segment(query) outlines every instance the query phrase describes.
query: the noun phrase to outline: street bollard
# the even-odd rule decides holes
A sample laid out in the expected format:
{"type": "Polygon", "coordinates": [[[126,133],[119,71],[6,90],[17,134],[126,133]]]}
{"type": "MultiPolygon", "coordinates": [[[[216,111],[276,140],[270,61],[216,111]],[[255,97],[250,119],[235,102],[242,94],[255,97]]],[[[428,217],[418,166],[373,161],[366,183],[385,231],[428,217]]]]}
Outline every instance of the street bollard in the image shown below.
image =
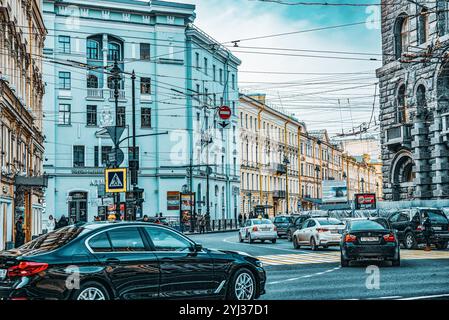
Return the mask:
{"type": "Polygon", "coordinates": [[[221,220],[218,220],[218,231],[222,230],[221,229],[221,220]]]}

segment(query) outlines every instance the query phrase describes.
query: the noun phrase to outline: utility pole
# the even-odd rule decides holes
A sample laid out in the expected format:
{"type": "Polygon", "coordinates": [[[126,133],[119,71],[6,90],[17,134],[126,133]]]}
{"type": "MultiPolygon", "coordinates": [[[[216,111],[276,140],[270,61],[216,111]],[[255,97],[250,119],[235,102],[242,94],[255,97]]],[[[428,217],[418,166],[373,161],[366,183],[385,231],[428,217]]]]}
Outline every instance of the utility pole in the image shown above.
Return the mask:
{"type": "MultiPolygon", "coordinates": [[[[117,135],[119,124],[118,122],[119,118],[118,108],[119,90],[119,84],[122,78],[120,77],[121,70],[118,66],[117,56],[115,56],[114,67],[110,70],[113,77],[114,85],[115,110],[115,134],[117,135]]],[[[120,193],[116,193],[114,197],[114,201],[116,214],[116,219],[119,220],[120,218],[120,193]]],[[[114,169],[119,167],[117,160],[118,158],[118,153],[119,147],[116,142],[114,142],[115,146],[115,160],[113,164],[114,169]]]]}

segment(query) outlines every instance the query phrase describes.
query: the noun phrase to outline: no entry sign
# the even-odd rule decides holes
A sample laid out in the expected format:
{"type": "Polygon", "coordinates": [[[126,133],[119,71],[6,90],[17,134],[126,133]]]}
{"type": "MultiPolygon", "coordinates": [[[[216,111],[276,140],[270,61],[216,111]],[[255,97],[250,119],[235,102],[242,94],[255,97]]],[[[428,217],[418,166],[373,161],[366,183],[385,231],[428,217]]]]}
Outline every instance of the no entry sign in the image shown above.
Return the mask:
{"type": "Polygon", "coordinates": [[[232,113],[231,109],[227,106],[221,106],[219,109],[218,114],[220,118],[220,119],[225,120],[229,120],[232,114],[232,113]]]}

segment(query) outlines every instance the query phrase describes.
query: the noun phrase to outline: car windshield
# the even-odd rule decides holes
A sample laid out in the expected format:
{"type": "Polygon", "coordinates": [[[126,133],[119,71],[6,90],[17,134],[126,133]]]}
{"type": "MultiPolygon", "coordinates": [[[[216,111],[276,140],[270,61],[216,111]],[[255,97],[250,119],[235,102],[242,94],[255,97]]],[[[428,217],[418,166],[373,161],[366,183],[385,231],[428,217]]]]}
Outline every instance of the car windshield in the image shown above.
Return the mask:
{"type": "Polygon", "coordinates": [[[327,225],[343,225],[345,224],[341,221],[340,220],[331,218],[332,219],[317,219],[320,225],[324,226],[327,225]]]}
{"type": "Polygon", "coordinates": [[[385,230],[385,228],[380,222],[372,220],[355,220],[351,222],[351,229],[352,231],[365,230],[385,230]]]}
{"type": "Polygon", "coordinates": [[[49,233],[45,234],[38,238],[27,243],[16,250],[28,255],[42,254],[43,253],[52,251],[57,249],[67,244],[85,232],[90,231],[79,225],[71,225],[59,229],[49,233]]]}
{"type": "Polygon", "coordinates": [[[288,217],[276,217],[274,221],[276,223],[285,223],[290,222],[290,218],[288,217]]]}
{"type": "Polygon", "coordinates": [[[423,213],[425,218],[427,216],[430,218],[431,222],[440,223],[448,223],[448,220],[442,211],[438,210],[425,210],[423,213]]]}
{"type": "Polygon", "coordinates": [[[257,220],[253,220],[253,224],[256,225],[268,224],[272,224],[272,222],[270,220],[266,219],[255,219],[257,220]]]}

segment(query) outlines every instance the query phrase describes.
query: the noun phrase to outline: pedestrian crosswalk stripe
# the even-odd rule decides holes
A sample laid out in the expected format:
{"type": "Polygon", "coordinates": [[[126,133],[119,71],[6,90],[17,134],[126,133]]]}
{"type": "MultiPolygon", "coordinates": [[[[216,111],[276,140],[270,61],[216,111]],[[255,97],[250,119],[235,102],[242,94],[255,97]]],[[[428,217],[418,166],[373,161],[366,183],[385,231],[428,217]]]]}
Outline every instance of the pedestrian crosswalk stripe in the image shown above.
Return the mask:
{"type": "MultiPolygon", "coordinates": [[[[340,261],[340,251],[332,251],[334,252],[318,253],[307,253],[291,254],[269,255],[256,257],[268,266],[281,265],[307,264],[330,263],[335,263],[340,261]]],[[[449,251],[434,251],[428,252],[417,250],[401,250],[401,260],[412,260],[435,259],[449,259],[449,251]]]]}

